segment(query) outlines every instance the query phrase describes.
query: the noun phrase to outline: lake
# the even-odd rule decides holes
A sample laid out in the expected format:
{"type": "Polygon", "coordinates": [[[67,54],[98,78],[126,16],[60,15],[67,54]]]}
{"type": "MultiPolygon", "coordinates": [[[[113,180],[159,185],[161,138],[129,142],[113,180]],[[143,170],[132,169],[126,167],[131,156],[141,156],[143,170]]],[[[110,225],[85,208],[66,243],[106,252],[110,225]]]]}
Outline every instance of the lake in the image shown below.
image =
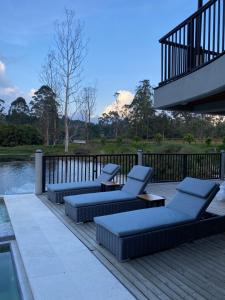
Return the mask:
{"type": "Polygon", "coordinates": [[[35,173],[34,162],[32,161],[15,161],[13,162],[0,162],[0,195],[9,194],[34,193],[35,173]]]}

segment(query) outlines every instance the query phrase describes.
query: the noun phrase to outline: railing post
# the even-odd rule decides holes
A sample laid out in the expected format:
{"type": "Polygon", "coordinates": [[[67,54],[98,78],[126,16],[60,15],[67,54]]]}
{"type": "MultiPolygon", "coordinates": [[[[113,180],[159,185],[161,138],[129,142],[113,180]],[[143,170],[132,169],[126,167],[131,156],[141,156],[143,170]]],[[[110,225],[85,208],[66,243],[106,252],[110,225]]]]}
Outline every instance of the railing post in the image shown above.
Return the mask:
{"type": "Polygon", "coordinates": [[[137,155],[138,159],[137,160],[138,165],[142,165],[143,163],[143,150],[137,150],[137,155]]]}
{"type": "Polygon", "coordinates": [[[93,156],[93,160],[92,175],[92,180],[95,180],[97,178],[97,174],[98,162],[98,156],[96,155],[93,156]]]}
{"type": "Polygon", "coordinates": [[[221,150],[221,159],[220,174],[220,179],[223,180],[224,180],[225,170],[225,151],[223,150],[221,150]]]}
{"type": "Polygon", "coordinates": [[[42,150],[36,150],[35,157],[35,194],[38,195],[42,194],[42,177],[43,171],[42,166],[43,166],[42,162],[43,158],[43,154],[42,150]]]}
{"type": "Polygon", "coordinates": [[[181,179],[184,179],[187,175],[187,154],[183,154],[183,178],[181,179]]]}

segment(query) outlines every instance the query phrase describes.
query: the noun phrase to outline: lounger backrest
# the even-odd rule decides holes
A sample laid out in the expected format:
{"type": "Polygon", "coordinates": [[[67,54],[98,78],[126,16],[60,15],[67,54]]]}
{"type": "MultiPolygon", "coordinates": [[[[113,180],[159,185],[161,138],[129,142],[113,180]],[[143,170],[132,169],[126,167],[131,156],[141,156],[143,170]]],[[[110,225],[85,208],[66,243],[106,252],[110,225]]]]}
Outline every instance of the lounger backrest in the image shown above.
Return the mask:
{"type": "Polygon", "coordinates": [[[110,164],[105,165],[101,172],[101,173],[96,180],[96,181],[101,182],[109,181],[113,179],[113,177],[117,174],[120,169],[120,166],[116,164],[108,163],[110,164]]]}
{"type": "Polygon", "coordinates": [[[210,181],[187,177],[177,186],[177,193],[167,206],[168,207],[175,210],[190,216],[194,219],[200,218],[207,208],[215,196],[219,189],[219,185],[217,183],[210,181]]]}
{"type": "Polygon", "coordinates": [[[123,191],[133,195],[135,197],[140,194],[144,192],[144,190],[150,179],[153,173],[153,169],[149,167],[139,166],[140,165],[135,165],[128,174],[127,177],[127,181],[123,187],[122,190],[123,191]]]}

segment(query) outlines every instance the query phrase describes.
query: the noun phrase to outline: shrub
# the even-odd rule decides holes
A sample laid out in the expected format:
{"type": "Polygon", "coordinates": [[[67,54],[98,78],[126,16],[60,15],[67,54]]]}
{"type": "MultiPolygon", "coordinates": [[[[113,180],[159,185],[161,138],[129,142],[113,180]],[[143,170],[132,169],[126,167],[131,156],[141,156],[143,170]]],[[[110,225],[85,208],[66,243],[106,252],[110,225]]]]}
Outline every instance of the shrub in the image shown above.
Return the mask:
{"type": "Polygon", "coordinates": [[[88,147],[83,146],[79,146],[81,147],[78,147],[78,149],[75,149],[74,152],[75,155],[88,155],[92,152],[91,151],[88,147]]]}
{"type": "Polygon", "coordinates": [[[162,140],[163,140],[163,136],[159,133],[157,133],[154,137],[154,139],[156,143],[157,144],[161,144],[162,140]]]}
{"type": "Polygon", "coordinates": [[[40,134],[38,130],[34,127],[30,125],[22,125],[18,126],[10,125],[4,125],[0,126],[0,145],[3,146],[7,146],[11,147],[19,145],[36,145],[41,144],[43,143],[43,139],[40,134]]]}
{"type": "Polygon", "coordinates": [[[225,145],[225,136],[222,141],[223,145],[225,145]]]}
{"type": "Polygon", "coordinates": [[[133,139],[136,143],[142,140],[141,139],[141,138],[137,136],[136,135],[133,139]]]}
{"type": "Polygon", "coordinates": [[[122,137],[117,137],[116,142],[116,144],[120,145],[124,142],[123,141],[122,137]]]}
{"type": "Polygon", "coordinates": [[[193,143],[195,141],[194,136],[190,133],[189,133],[185,135],[183,139],[185,139],[183,140],[189,144],[193,143]]]}
{"type": "Polygon", "coordinates": [[[105,145],[106,143],[106,138],[104,137],[102,137],[100,141],[102,145],[105,145]]]}
{"type": "Polygon", "coordinates": [[[210,146],[212,142],[212,140],[209,136],[207,139],[206,137],[205,144],[208,146],[210,146]]]}
{"type": "Polygon", "coordinates": [[[161,147],[157,147],[156,152],[159,153],[163,153],[170,154],[179,153],[181,150],[182,146],[178,144],[165,144],[163,145],[159,146],[161,147]]]}

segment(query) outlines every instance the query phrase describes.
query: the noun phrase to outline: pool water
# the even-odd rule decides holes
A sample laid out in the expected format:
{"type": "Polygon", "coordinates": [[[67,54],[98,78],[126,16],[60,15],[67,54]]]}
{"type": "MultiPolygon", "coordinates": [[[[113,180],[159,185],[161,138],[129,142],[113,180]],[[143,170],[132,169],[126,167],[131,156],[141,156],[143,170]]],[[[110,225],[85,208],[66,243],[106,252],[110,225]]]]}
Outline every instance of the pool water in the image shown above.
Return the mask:
{"type": "Polygon", "coordinates": [[[4,223],[9,222],[9,218],[6,208],[4,201],[0,199],[0,224],[4,223]]]}
{"type": "Polygon", "coordinates": [[[5,245],[0,245],[0,299],[9,300],[21,300],[20,294],[19,294],[17,277],[13,263],[12,254],[11,256],[10,248],[8,244],[3,244],[5,245]]]}
{"type": "Polygon", "coordinates": [[[32,193],[34,192],[35,172],[34,162],[33,161],[7,162],[1,162],[0,160],[0,179],[1,177],[0,186],[0,195],[11,194],[17,194],[32,193]]]}

